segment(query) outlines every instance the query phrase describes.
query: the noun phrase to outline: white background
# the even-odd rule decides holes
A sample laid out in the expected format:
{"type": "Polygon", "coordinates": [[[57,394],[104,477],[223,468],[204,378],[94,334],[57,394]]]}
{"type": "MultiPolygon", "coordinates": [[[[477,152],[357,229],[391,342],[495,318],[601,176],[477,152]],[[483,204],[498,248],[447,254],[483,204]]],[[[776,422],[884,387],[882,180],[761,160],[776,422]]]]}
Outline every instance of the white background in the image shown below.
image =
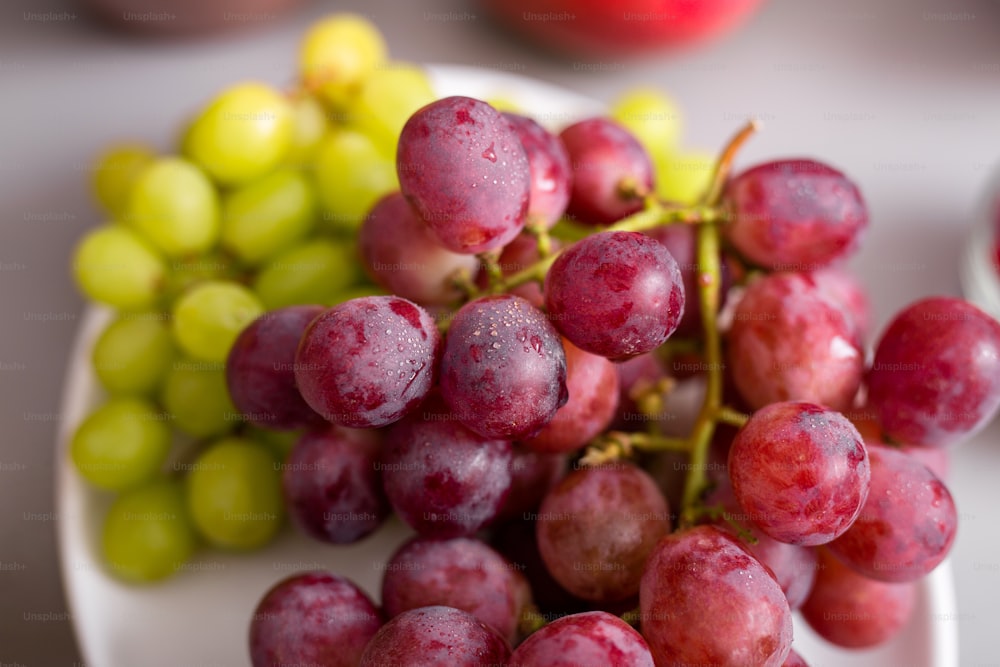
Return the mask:
{"type": "MultiPolygon", "coordinates": [[[[69,281],[69,258],[74,242],[87,227],[102,221],[87,192],[87,165],[102,146],[114,140],[137,137],[167,150],[181,121],[218,89],[238,79],[258,78],[281,84],[291,80],[296,39],[313,18],[333,9],[352,9],[371,16],[388,36],[394,57],[415,61],[472,64],[544,79],[604,100],[638,84],[659,86],[675,98],[686,115],[685,145],[715,151],[748,115],[763,118],[765,129],[740,153],[739,166],[774,157],[805,156],[826,160],[854,177],[868,201],[873,224],[853,265],[870,290],[876,331],[903,305],[927,294],[957,294],[961,249],[1000,152],[1000,3],[969,0],[771,0],[740,32],[705,47],[633,61],[555,59],[526,47],[493,27],[479,7],[456,0],[316,2],[286,16],[213,38],[172,42],[131,39],[92,24],[71,3],[53,2],[3,2],[0,20],[0,465],[0,664],[79,665],[57,573],[52,481],[54,437],[63,369],[83,304],[69,281]],[[77,18],[45,23],[25,19],[25,11],[63,11],[75,11],[77,18]],[[465,20],[440,20],[447,12],[465,13],[465,20]]],[[[959,608],[959,622],[963,666],[1000,665],[995,635],[1000,623],[1000,529],[995,512],[1000,503],[1000,425],[996,424],[954,451],[951,485],[961,512],[960,532],[953,556],[959,608]]]]}

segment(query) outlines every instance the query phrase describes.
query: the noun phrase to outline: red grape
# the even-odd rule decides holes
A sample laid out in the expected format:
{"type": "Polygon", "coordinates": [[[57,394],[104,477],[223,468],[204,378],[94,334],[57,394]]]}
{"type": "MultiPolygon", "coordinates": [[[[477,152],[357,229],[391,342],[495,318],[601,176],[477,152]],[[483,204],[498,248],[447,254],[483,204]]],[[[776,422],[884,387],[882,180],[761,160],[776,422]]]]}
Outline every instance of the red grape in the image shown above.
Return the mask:
{"type": "Polygon", "coordinates": [[[446,247],[455,252],[473,254],[499,248],[513,239],[524,226],[528,209],[531,180],[529,162],[519,137],[508,121],[487,103],[469,97],[451,96],[433,102],[416,111],[405,124],[400,134],[396,162],[401,191],[446,247]]]}
{"type": "Polygon", "coordinates": [[[896,441],[929,446],[946,446],[968,437],[986,425],[1000,406],[1000,325],[991,317],[964,300],[948,297],[932,297],[913,303],[897,314],[879,340],[867,378],[869,402],[876,410],[885,433],[896,441]]]}
{"type": "Polygon", "coordinates": [[[374,296],[351,299],[324,312],[314,319],[304,333],[295,358],[295,379],[306,402],[329,421],[355,428],[382,426],[396,421],[419,404],[431,388],[440,348],[440,337],[434,321],[426,311],[407,300],[391,296],[374,296]]]}
{"type": "Polygon", "coordinates": [[[812,271],[844,257],[855,249],[868,222],[867,209],[858,188],[843,174],[824,164],[810,160],[788,159],[758,165],[734,177],[726,189],[725,198],[734,218],[724,229],[733,246],[747,259],[768,269],[780,271],[812,271]]]}
{"type": "Polygon", "coordinates": [[[575,614],[556,619],[535,632],[516,648],[510,659],[510,665],[520,667],[653,667],[654,663],[647,643],[639,633],[618,617],[603,611],[594,611],[575,614]]]}
{"type": "Polygon", "coordinates": [[[583,350],[617,360],[626,359],[652,350],[663,344],[676,328],[684,311],[685,293],[677,264],[665,246],[646,235],[633,232],[600,232],[577,242],[562,252],[547,274],[544,287],[547,309],[556,326],[565,337],[583,350]]]}
{"type": "Polygon", "coordinates": [[[570,195],[572,170],[569,157],[563,144],[558,137],[527,116],[504,111],[503,117],[507,119],[520,139],[527,155],[531,176],[531,182],[528,212],[528,218],[536,220],[546,228],[552,228],[566,210],[570,195]]]}
{"type": "Polygon", "coordinates": [[[809,667],[808,663],[793,649],[789,652],[788,656],[782,666],[783,667],[809,667]]]}
{"type": "Polygon", "coordinates": [[[514,443],[511,467],[511,482],[510,491],[497,517],[498,520],[522,518],[524,514],[537,509],[546,494],[565,474],[567,455],[559,453],[542,453],[529,448],[520,443],[514,443]]]}

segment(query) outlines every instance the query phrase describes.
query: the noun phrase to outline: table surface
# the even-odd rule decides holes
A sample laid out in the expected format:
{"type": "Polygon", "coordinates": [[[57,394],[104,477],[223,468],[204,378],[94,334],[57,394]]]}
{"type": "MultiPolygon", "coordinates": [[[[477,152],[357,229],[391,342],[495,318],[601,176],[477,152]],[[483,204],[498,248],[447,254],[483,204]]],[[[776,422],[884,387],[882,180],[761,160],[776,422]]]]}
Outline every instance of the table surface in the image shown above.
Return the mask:
{"type": "MultiPolygon", "coordinates": [[[[315,18],[331,10],[352,9],[373,18],[388,37],[394,57],[407,60],[475,65],[540,78],[607,101],[637,85],[653,85],[671,93],[686,115],[684,144],[691,149],[715,151],[748,116],[764,120],[764,128],[739,155],[740,166],[778,156],[812,156],[844,169],[862,187],[873,222],[859,255],[851,263],[869,289],[877,332],[900,307],[927,294],[957,294],[962,248],[1000,151],[1000,4],[989,0],[772,0],[739,32],[709,46],[634,60],[558,60],[526,47],[493,27],[479,7],[459,0],[314,2],[289,15],[256,21],[245,29],[220,36],[174,42],[139,40],[101,29],[65,0],[40,3],[6,1],[0,15],[0,409],[0,663],[33,666],[81,665],[58,575],[53,502],[53,449],[64,366],[84,304],[70,282],[68,259],[76,239],[102,218],[88,195],[87,180],[94,155],[110,141],[135,137],[167,149],[182,119],[223,86],[239,79],[258,78],[280,84],[290,81],[298,35],[315,18]],[[52,21],[38,21],[37,11],[69,12],[52,21]]],[[[963,666],[997,665],[995,632],[1000,623],[1000,529],[993,513],[1000,504],[1000,424],[996,423],[954,451],[951,487],[959,505],[961,525],[953,556],[959,611],[959,623],[963,666]]]]}

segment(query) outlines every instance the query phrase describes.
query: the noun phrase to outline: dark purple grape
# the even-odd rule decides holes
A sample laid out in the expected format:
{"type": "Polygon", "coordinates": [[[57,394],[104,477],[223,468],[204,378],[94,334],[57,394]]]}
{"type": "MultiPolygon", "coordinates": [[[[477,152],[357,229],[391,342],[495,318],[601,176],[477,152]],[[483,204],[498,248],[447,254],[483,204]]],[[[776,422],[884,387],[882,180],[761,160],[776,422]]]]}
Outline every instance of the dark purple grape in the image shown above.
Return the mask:
{"type": "Polygon", "coordinates": [[[380,465],[383,486],[394,509],[404,521],[422,535],[443,538],[471,535],[495,519],[510,490],[512,447],[509,441],[482,437],[461,424],[454,413],[446,411],[436,393],[417,411],[388,429],[380,465]]]}
{"type": "Polygon", "coordinates": [[[520,439],[535,435],[566,402],[566,358],[560,336],[544,314],[523,298],[508,294],[478,298],[466,304],[456,313],[448,331],[441,360],[440,381],[442,397],[461,423],[485,437],[520,439]]]}
{"type": "Polygon", "coordinates": [[[537,435],[524,441],[525,446],[540,452],[569,452],[580,448],[607,428],[616,414],[618,394],[618,375],[613,363],[604,357],[586,352],[564,339],[563,344],[567,362],[567,387],[569,398],[537,435]]]}
{"type": "Polygon", "coordinates": [[[788,159],[758,165],[736,176],[727,187],[724,198],[732,212],[732,221],[724,227],[729,240],[743,256],[755,263],[774,271],[812,271],[844,257],[857,248],[860,237],[868,222],[867,209],[858,188],[843,174],[824,164],[810,160],[788,159]]]}
{"type": "Polygon", "coordinates": [[[539,550],[550,573],[563,587],[578,597],[596,601],[617,601],[633,595],[638,591],[644,564],[659,539],[670,531],[670,516],[667,502],[653,480],[641,469],[631,464],[613,463],[600,466],[582,468],[567,475],[544,499],[539,509],[536,527],[539,550]]]}
{"type": "Polygon", "coordinates": [[[714,526],[704,525],[669,535],[660,541],[647,562],[640,588],[641,629],[658,665],[716,665],[780,667],[789,652],[792,639],[792,615],[781,588],[768,570],[746,550],[736,538],[714,526]]]}
{"type": "Polygon", "coordinates": [[[419,404],[430,390],[441,347],[439,334],[434,321],[426,311],[410,301],[392,296],[374,296],[352,299],[327,310],[313,320],[303,335],[295,359],[295,379],[305,401],[329,421],[349,427],[361,428],[382,426],[396,421],[419,404]]]}
{"type": "Polygon", "coordinates": [[[964,300],[950,297],[931,297],[912,304],[897,314],[879,340],[867,378],[869,403],[876,411],[885,433],[898,442],[931,446],[946,446],[971,436],[990,420],[1000,405],[1000,325],[991,317],[964,300]]]}
{"type": "Polygon", "coordinates": [[[600,232],[579,241],[562,252],[547,274],[544,289],[547,309],[555,325],[564,336],[583,350],[616,360],[626,359],[656,349],[674,332],[684,311],[685,293],[677,264],[665,246],[648,236],[633,232],[600,232]]]}
{"type": "Polygon", "coordinates": [[[819,549],[819,570],[813,589],[801,610],[803,618],[816,633],[837,646],[854,649],[869,648],[882,644],[896,636],[912,615],[916,600],[916,589],[914,583],[887,583],[863,576],[840,562],[825,549],[819,549]]]}
{"type": "Polygon", "coordinates": [[[735,436],[728,457],[729,473],[734,495],[755,526],[775,540],[806,546],[825,544],[845,533],[859,515],[869,492],[870,468],[867,450],[859,433],[850,421],[839,413],[808,402],[782,402],[769,405],[755,412],[735,436]]]}
{"type": "Polygon", "coordinates": [[[444,606],[429,606],[404,612],[384,625],[369,642],[359,662],[359,667],[385,667],[389,666],[424,667],[482,667],[507,664],[511,651],[509,643],[498,631],[467,612],[444,606]]]}
{"type": "Polygon", "coordinates": [[[282,485],[287,508],[293,521],[308,534],[320,540],[336,544],[350,544],[374,532],[388,516],[390,508],[382,489],[381,480],[376,465],[379,459],[380,442],[375,432],[330,425],[327,429],[304,434],[294,446],[282,469],[282,485]]]}
{"type": "Polygon", "coordinates": [[[871,464],[870,492],[858,518],[842,536],[828,545],[831,552],[839,559],[866,577],[887,582],[902,582],[915,581],[932,571],[948,554],[955,538],[958,519],[954,501],[946,486],[924,465],[914,457],[896,449],[872,444],[869,449],[871,464]]]}
{"type": "Polygon", "coordinates": [[[360,588],[345,578],[324,571],[312,571],[294,575],[275,584],[258,603],[251,620],[249,631],[249,647],[253,667],[272,667],[276,665],[323,665],[327,667],[355,667],[368,643],[382,625],[381,615],[373,603],[360,588]]]}
{"type": "Polygon", "coordinates": [[[570,196],[572,172],[569,157],[563,144],[557,135],[550,132],[534,120],[526,116],[511,112],[502,112],[503,117],[507,119],[520,139],[528,159],[531,176],[528,216],[528,220],[535,220],[548,229],[552,228],[565,212],[570,196]]]}
{"type": "Polygon", "coordinates": [[[556,619],[535,632],[516,648],[509,663],[518,667],[654,667],[653,658],[648,645],[640,634],[617,616],[601,611],[580,613],[556,619]]]}
{"type": "Polygon", "coordinates": [[[325,309],[320,305],[300,305],[274,310],[259,317],[243,329],[232,345],[225,366],[227,387],[234,406],[241,412],[246,420],[260,427],[273,430],[292,430],[320,425],[324,420],[303,399],[296,385],[294,367],[296,350],[303,333],[311,321],[325,309]]]}
{"type": "Polygon", "coordinates": [[[850,407],[860,385],[864,369],[864,358],[854,321],[847,316],[842,306],[832,301],[809,273],[776,273],[760,277],[749,284],[735,309],[728,336],[727,359],[731,368],[732,378],[741,395],[752,408],[760,408],[771,403],[793,400],[810,401],[839,411],[850,407]]]}
{"type": "Polygon", "coordinates": [[[398,549],[388,561],[382,584],[382,604],[387,617],[391,618],[407,610],[434,605],[450,606],[466,611],[497,630],[511,642],[516,641],[521,614],[531,601],[531,592],[527,581],[514,565],[486,544],[476,539],[458,538],[439,540],[418,537],[410,540],[398,549]]]}
{"type": "Polygon", "coordinates": [[[380,199],[366,216],[358,233],[358,244],[364,268],[373,281],[394,294],[423,305],[447,305],[462,297],[462,292],[449,280],[455,272],[464,270],[470,277],[475,276],[480,264],[474,256],[452,252],[444,247],[423,221],[418,218],[410,205],[400,192],[393,192],[380,199]]]}
{"type": "Polygon", "coordinates": [[[567,213],[581,222],[592,224],[605,224],[614,222],[643,208],[643,194],[653,191],[653,168],[649,156],[638,140],[625,128],[609,118],[596,117],[577,122],[563,129],[559,136],[566,148],[572,169],[572,189],[567,213]]]}
{"type": "Polygon", "coordinates": [[[401,191],[446,247],[454,252],[472,254],[499,248],[513,239],[524,226],[528,209],[531,181],[529,162],[518,135],[507,120],[489,104],[469,97],[451,96],[429,103],[413,114],[404,126],[400,135],[396,162],[401,191]]]}

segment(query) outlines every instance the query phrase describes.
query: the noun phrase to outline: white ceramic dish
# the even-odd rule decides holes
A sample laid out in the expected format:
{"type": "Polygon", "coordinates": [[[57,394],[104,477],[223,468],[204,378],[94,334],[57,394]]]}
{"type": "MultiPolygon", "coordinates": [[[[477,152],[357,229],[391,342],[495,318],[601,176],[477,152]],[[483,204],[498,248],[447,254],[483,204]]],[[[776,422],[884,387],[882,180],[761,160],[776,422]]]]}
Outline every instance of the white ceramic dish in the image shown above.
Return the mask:
{"type": "MultiPolygon", "coordinates": [[[[162,584],[142,587],[124,585],[102,567],[99,544],[100,526],[109,498],[88,488],[72,467],[67,450],[68,439],[79,422],[100,400],[100,390],[89,363],[91,346],[110,316],[107,310],[91,307],[82,321],[72,352],[64,388],[56,467],[57,508],[62,576],[84,665],[91,667],[234,667],[249,664],[246,642],[249,619],[262,593],[274,583],[298,570],[325,568],[349,576],[377,600],[383,564],[395,547],[412,534],[395,519],[364,542],[346,548],[321,545],[287,528],[275,544],[254,554],[232,554],[204,549],[184,570],[162,584]]],[[[951,570],[947,561],[920,585],[918,603],[911,623],[893,642],[872,651],[841,651],[821,641],[797,617],[794,647],[815,667],[958,667],[958,628],[951,570]]],[[[432,67],[434,82],[441,95],[454,94],[514,100],[545,123],[558,127],[601,108],[597,102],[562,89],[505,73],[454,66],[432,67]]]]}

